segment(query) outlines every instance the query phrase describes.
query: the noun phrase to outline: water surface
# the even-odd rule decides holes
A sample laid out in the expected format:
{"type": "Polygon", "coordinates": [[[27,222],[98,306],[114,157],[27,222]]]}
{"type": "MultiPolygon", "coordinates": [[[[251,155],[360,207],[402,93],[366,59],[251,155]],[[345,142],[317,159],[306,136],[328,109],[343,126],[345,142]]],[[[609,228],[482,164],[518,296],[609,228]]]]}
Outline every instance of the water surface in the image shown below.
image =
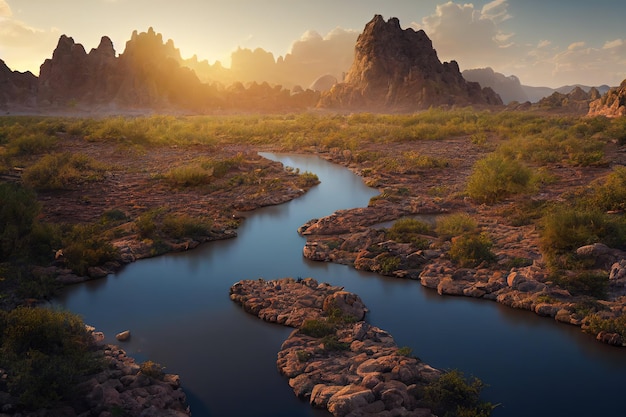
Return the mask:
{"type": "Polygon", "coordinates": [[[303,238],[297,235],[296,229],[310,219],[325,216],[339,209],[365,206],[377,192],[364,186],[361,180],[347,170],[313,156],[265,155],[284,164],[317,174],[322,182],[303,196],[288,203],[248,213],[236,239],[209,243],[192,251],[139,261],[104,279],[68,288],[56,302],[81,315],[86,322],[104,332],[113,344],[116,332],[131,329],[131,340],[120,345],[140,362],[149,359],[165,365],[167,372],[180,374],[194,417],[326,416],[295,397],[285,378],[278,374],[275,363],[277,351],[292,329],[266,323],[244,312],[229,299],[228,290],[234,282],[243,279],[294,277],[313,277],[320,281],[342,286],[360,295],[370,309],[368,320],[393,334],[399,346],[409,346],[417,356],[433,366],[445,369],[455,368],[480,378],[489,386],[484,392],[485,399],[501,404],[492,415],[497,417],[624,416],[623,392],[626,386],[626,351],[597,343],[575,327],[556,323],[528,312],[513,310],[488,301],[456,297],[442,297],[412,281],[387,278],[334,264],[310,262],[302,257],[303,238]]]}

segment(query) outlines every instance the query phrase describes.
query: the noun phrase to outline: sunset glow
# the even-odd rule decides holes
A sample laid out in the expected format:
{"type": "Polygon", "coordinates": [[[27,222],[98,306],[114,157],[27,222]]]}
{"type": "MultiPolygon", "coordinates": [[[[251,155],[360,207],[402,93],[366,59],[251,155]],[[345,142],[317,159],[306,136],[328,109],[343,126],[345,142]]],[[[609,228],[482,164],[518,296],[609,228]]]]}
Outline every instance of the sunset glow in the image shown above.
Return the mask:
{"type": "MultiPolygon", "coordinates": [[[[462,69],[489,67],[506,75],[516,75],[524,84],[553,86],[578,83],[590,85],[617,85],[625,78],[626,50],[623,28],[624,9],[611,0],[593,2],[496,0],[469,3],[438,0],[414,1],[407,0],[387,1],[299,1],[275,0],[267,2],[250,1],[186,0],[175,2],[160,0],[60,0],[55,2],[26,0],[0,0],[0,57],[13,70],[30,71],[37,75],[42,61],[50,57],[61,33],[72,37],[88,51],[97,46],[101,36],[106,35],[112,39],[117,53],[121,53],[133,30],[144,31],[152,27],[166,39],[172,39],[184,59],[197,55],[199,60],[218,61],[228,67],[231,52],[238,48],[263,49],[277,58],[291,52],[295,42],[306,43],[319,37],[326,39],[339,32],[359,33],[374,14],[399,18],[402,26],[425,29],[442,60],[456,60],[462,69]]],[[[324,47],[330,51],[335,45],[329,42],[324,47]]]]}

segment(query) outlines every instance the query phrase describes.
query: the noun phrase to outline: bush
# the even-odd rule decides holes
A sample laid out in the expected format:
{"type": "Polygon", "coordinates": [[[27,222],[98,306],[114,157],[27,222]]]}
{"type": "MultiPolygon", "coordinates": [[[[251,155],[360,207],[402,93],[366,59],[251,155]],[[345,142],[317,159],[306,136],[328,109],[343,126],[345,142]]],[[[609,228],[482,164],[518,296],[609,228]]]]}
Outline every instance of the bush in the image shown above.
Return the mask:
{"type": "Polygon", "coordinates": [[[626,167],[618,166],[603,181],[598,184],[594,184],[587,198],[582,202],[593,208],[607,211],[614,210],[626,210],[626,167]]]}
{"type": "Polygon", "coordinates": [[[603,243],[611,247],[623,247],[626,242],[626,224],[623,219],[611,216],[597,210],[590,210],[569,206],[560,206],[547,213],[541,220],[541,242],[543,250],[548,256],[553,265],[559,267],[567,267],[572,260],[574,250],[582,246],[595,243],[603,243]],[[564,260],[559,260],[560,255],[566,255],[564,260]]]}
{"type": "Polygon", "coordinates": [[[30,190],[15,184],[4,183],[0,183],[0,260],[21,258],[30,252],[30,243],[29,238],[36,218],[40,212],[40,205],[37,200],[35,194],[30,190]]]}
{"type": "Polygon", "coordinates": [[[418,220],[409,218],[404,218],[396,221],[390,228],[385,231],[386,238],[402,243],[409,243],[418,249],[424,249],[429,246],[429,242],[422,236],[432,234],[431,227],[427,224],[418,220]]]}
{"type": "Polygon", "coordinates": [[[453,370],[442,375],[434,382],[427,385],[424,390],[424,395],[422,400],[436,415],[450,417],[486,417],[490,416],[493,409],[493,404],[481,401],[480,396],[480,392],[484,388],[484,384],[477,378],[466,380],[463,374],[459,371],[453,370]]]}
{"type": "Polygon", "coordinates": [[[468,182],[467,191],[470,197],[482,203],[492,204],[502,200],[510,196],[528,191],[533,177],[532,171],[520,162],[514,159],[509,159],[496,154],[492,154],[476,162],[468,182]]]}
{"type": "Polygon", "coordinates": [[[622,338],[626,339],[626,315],[622,315],[617,317],[605,318],[602,314],[594,313],[588,316],[587,325],[585,328],[585,332],[596,335],[602,331],[619,334],[622,338]]]}
{"type": "Polygon", "coordinates": [[[55,311],[44,308],[18,308],[0,315],[0,367],[7,370],[9,376],[7,384],[10,393],[19,399],[21,405],[31,409],[47,407],[60,400],[70,398],[81,376],[101,369],[102,364],[96,360],[91,352],[93,339],[86,329],[84,324],[77,316],[67,312],[55,311]]]}
{"type": "Polygon", "coordinates": [[[81,182],[86,181],[96,181],[102,179],[106,168],[101,164],[86,155],[78,154],[63,153],[61,154],[49,154],[44,156],[31,166],[24,170],[23,179],[25,184],[37,190],[49,190],[64,189],[81,182]]]}
{"type": "Polygon", "coordinates": [[[162,379],[164,372],[164,366],[149,360],[144,362],[140,366],[140,373],[154,379],[162,379]]]}
{"type": "Polygon", "coordinates": [[[304,172],[299,174],[296,182],[299,187],[304,188],[309,188],[316,185],[320,183],[318,176],[316,174],[306,171],[304,172]]]}
{"type": "Polygon", "coordinates": [[[489,263],[495,261],[495,256],[491,250],[493,244],[487,233],[469,233],[457,237],[453,239],[449,253],[451,259],[461,267],[475,267],[484,262],[489,263]]]}
{"type": "Polygon", "coordinates": [[[582,295],[587,295],[599,299],[603,299],[606,297],[609,284],[608,274],[585,271],[572,276],[559,276],[554,279],[555,282],[569,291],[573,296],[582,295]]]}
{"type": "Polygon", "coordinates": [[[441,237],[447,239],[467,233],[471,233],[476,231],[478,227],[478,223],[467,213],[456,213],[437,218],[436,221],[435,232],[441,237]]]}
{"type": "Polygon", "coordinates": [[[324,320],[310,319],[305,320],[299,330],[306,335],[317,338],[322,338],[322,337],[335,334],[336,329],[335,325],[324,320]]]}
{"type": "Polygon", "coordinates": [[[189,237],[198,239],[200,237],[209,235],[211,231],[211,222],[203,219],[195,218],[186,214],[168,214],[163,217],[161,228],[162,233],[168,237],[178,239],[189,237]]]}
{"type": "Polygon", "coordinates": [[[86,275],[89,267],[102,265],[110,261],[114,261],[118,256],[118,251],[105,237],[99,225],[89,224],[77,224],[70,227],[64,235],[62,239],[63,251],[64,258],[69,268],[79,275],[86,275]]]}

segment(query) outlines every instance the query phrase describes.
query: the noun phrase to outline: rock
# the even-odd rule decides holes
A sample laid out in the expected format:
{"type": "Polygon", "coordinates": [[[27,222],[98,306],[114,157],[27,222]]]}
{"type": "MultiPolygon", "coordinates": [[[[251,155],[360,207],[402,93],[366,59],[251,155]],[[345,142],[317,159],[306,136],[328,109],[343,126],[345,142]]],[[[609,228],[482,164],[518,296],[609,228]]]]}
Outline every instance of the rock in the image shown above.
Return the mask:
{"type": "Polygon", "coordinates": [[[609,275],[609,280],[611,281],[615,281],[620,280],[626,278],[626,259],[622,259],[612,264],[609,275]]]}
{"type": "Polygon", "coordinates": [[[327,92],[323,92],[318,106],[326,108],[342,108],[363,110],[408,111],[427,108],[434,106],[473,105],[502,105],[502,99],[489,88],[482,89],[478,83],[467,81],[461,76],[457,62],[441,63],[431,41],[423,30],[416,31],[411,28],[401,29],[398,18],[390,18],[386,23],[381,15],[375,15],[357,39],[354,61],[343,82],[336,84],[327,92]]]}
{"type": "Polygon", "coordinates": [[[372,391],[363,387],[356,385],[348,385],[336,392],[328,401],[327,408],[335,417],[342,417],[348,414],[366,406],[375,400],[375,397],[372,391]]]}
{"type": "Polygon", "coordinates": [[[613,265],[620,260],[626,258],[626,252],[616,249],[611,248],[604,244],[600,243],[593,244],[581,247],[576,250],[576,254],[581,257],[595,259],[595,267],[602,268],[608,270],[613,265]]]}
{"type": "Polygon", "coordinates": [[[130,338],[130,330],[126,330],[117,334],[116,334],[115,338],[119,341],[128,341],[130,338]]]}
{"type": "Polygon", "coordinates": [[[343,314],[351,317],[358,321],[360,321],[364,319],[367,309],[358,295],[345,291],[338,291],[326,297],[323,303],[323,311],[327,313],[335,308],[339,309],[343,314]]]}
{"type": "Polygon", "coordinates": [[[589,105],[589,109],[588,116],[596,116],[619,117],[626,116],[626,80],[623,80],[619,87],[609,89],[609,91],[601,97],[593,101],[589,105]]]}

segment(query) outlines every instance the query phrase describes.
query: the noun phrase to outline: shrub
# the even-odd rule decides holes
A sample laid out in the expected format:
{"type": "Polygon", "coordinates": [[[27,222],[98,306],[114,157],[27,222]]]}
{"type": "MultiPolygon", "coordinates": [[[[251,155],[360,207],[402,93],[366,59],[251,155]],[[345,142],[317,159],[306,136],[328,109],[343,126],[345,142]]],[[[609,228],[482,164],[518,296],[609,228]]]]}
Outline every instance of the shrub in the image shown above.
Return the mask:
{"type": "Polygon", "coordinates": [[[140,366],[140,373],[154,379],[162,379],[164,372],[164,366],[149,360],[144,362],[140,366]]]}
{"type": "Polygon", "coordinates": [[[344,342],[340,342],[335,334],[330,334],[332,335],[327,335],[323,337],[321,343],[323,344],[324,350],[329,351],[342,351],[350,349],[350,343],[344,342]]]}
{"type": "Polygon", "coordinates": [[[45,407],[72,396],[75,385],[82,376],[102,368],[102,364],[95,359],[90,350],[93,344],[93,339],[86,329],[84,324],[77,316],[70,313],[43,308],[18,308],[0,315],[0,367],[6,369],[9,376],[7,384],[10,393],[19,399],[21,405],[33,409],[45,407]]]}
{"type": "Polygon", "coordinates": [[[445,373],[439,377],[436,381],[429,384],[425,387],[422,400],[436,415],[450,417],[488,417],[493,409],[493,404],[481,401],[480,397],[480,393],[484,386],[483,382],[476,378],[466,380],[462,372],[454,370],[445,373]]]}
{"type": "Polygon", "coordinates": [[[317,338],[319,338],[330,335],[335,334],[336,329],[335,325],[324,320],[310,319],[305,320],[299,330],[306,335],[317,338]]]}
{"type": "Polygon", "coordinates": [[[608,274],[585,271],[572,276],[560,276],[555,278],[554,281],[569,291],[573,295],[587,295],[599,299],[603,299],[606,297],[609,284],[608,274]]]}
{"type": "Polygon", "coordinates": [[[610,210],[626,210],[626,167],[618,166],[603,181],[598,184],[594,184],[593,188],[590,191],[589,195],[583,202],[593,208],[609,211],[610,210]]]}
{"type": "Polygon", "coordinates": [[[468,213],[456,213],[437,218],[436,221],[435,232],[441,237],[447,239],[467,233],[475,232],[478,228],[478,224],[468,213]]]}
{"type": "Polygon", "coordinates": [[[400,267],[401,263],[401,259],[399,256],[395,256],[387,253],[383,253],[376,258],[380,266],[380,272],[385,275],[390,275],[400,267]]]}
{"type": "Polygon", "coordinates": [[[496,154],[492,154],[476,162],[468,182],[467,191],[470,197],[482,203],[493,204],[509,196],[525,192],[529,190],[533,175],[530,169],[517,160],[505,158],[496,154]]]}
{"type": "Polygon", "coordinates": [[[626,339],[626,315],[622,315],[617,317],[606,318],[601,314],[595,313],[588,316],[587,325],[585,328],[585,332],[596,335],[602,331],[619,334],[622,338],[626,339]]]}
{"type": "Polygon", "coordinates": [[[419,249],[423,249],[428,247],[429,243],[422,235],[427,235],[432,234],[431,227],[427,224],[418,220],[409,218],[398,219],[389,229],[388,228],[385,232],[387,238],[401,243],[409,243],[419,249]]]}
{"type": "Polygon", "coordinates": [[[32,133],[21,135],[11,140],[7,146],[7,154],[13,156],[23,156],[43,154],[52,150],[56,144],[56,138],[42,133],[32,133]]]}
{"type": "Polygon", "coordinates": [[[304,188],[309,188],[320,183],[318,176],[316,174],[306,171],[304,172],[299,174],[296,182],[299,187],[304,188]]]}
{"type": "Polygon", "coordinates": [[[185,237],[198,238],[209,235],[211,230],[211,222],[204,219],[195,218],[186,214],[168,214],[163,217],[161,228],[162,233],[171,238],[180,239],[185,237]]]}
{"type": "Polygon", "coordinates": [[[40,205],[37,201],[36,196],[31,190],[14,184],[4,183],[0,183],[0,259],[19,258],[30,252],[30,246],[29,237],[33,227],[34,222],[40,211],[40,205]]]}
{"type": "Polygon", "coordinates": [[[312,353],[304,350],[298,350],[297,352],[296,350],[296,354],[299,362],[303,363],[306,362],[312,357],[312,353]]]}
{"type": "Polygon", "coordinates": [[[494,262],[495,256],[491,250],[493,244],[487,233],[469,233],[453,238],[449,254],[452,260],[462,267],[475,267],[484,262],[494,262]]]}
{"type": "Polygon", "coordinates": [[[40,159],[36,163],[24,170],[23,179],[26,185],[38,190],[47,190],[64,189],[70,187],[71,185],[85,181],[96,181],[102,179],[105,171],[106,167],[86,155],[65,153],[58,153],[45,155],[40,159]]]}
{"type": "Polygon", "coordinates": [[[102,230],[99,225],[91,224],[77,224],[70,227],[64,235],[62,239],[63,251],[64,258],[69,268],[79,275],[86,275],[89,267],[102,265],[110,261],[114,261],[118,256],[118,251],[105,237],[102,230]]]}
{"type": "Polygon", "coordinates": [[[542,247],[554,266],[565,267],[573,259],[557,260],[559,256],[564,254],[571,258],[575,249],[582,246],[595,243],[603,243],[611,247],[623,247],[626,242],[626,223],[620,218],[613,217],[597,210],[588,210],[570,206],[559,206],[545,215],[541,221],[541,241],[542,247]]]}

